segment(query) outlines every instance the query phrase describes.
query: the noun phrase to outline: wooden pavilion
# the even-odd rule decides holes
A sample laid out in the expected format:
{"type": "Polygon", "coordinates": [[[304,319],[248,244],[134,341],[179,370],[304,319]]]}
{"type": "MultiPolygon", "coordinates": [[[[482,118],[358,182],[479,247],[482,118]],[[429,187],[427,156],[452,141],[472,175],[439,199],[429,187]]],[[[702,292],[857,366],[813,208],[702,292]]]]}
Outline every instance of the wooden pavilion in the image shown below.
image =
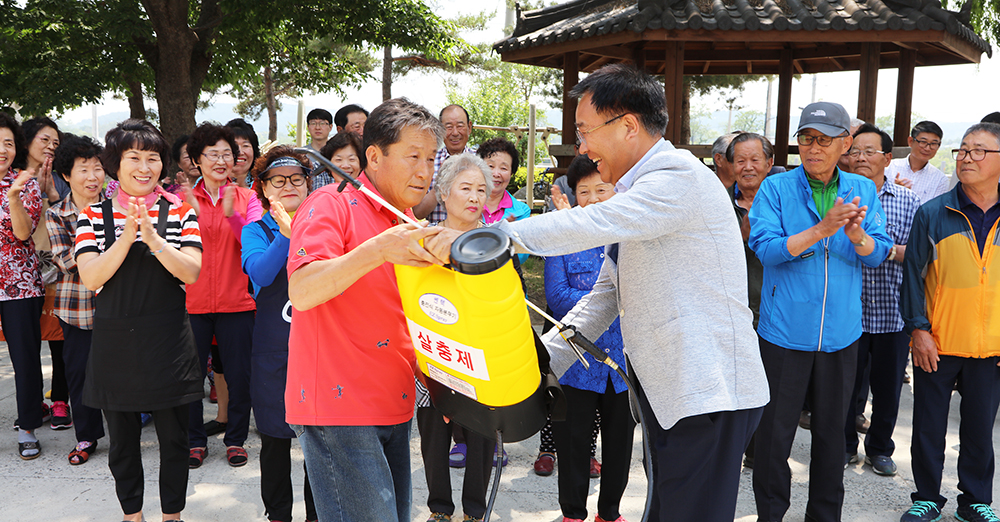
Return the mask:
{"type": "Polygon", "coordinates": [[[671,117],[665,136],[674,143],[680,143],[680,109],[683,97],[683,75],[716,74],[766,74],[778,76],[778,99],[775,132],[776,164],[785,164],[789,153],[789,128],[793,75],[848,70],[860,70],[858,118],[874,123],[878,69],[899,68],[894,135],[895,143],[905,143],[909,131],[915,66],[979,63],[982,53],[992,56],[991,46],[968,26],[968,13],[943,10],[938,0],[572,0],[564,4],[527,12],[518,11],[514,34],[493,45],[504,61],[559,68],[564,70],[563,144],[573,144],[575,103],[566,93],[579,81],[579,72],[591,72],[608,63],[631,61],[648,72],[665,77],[665,96],[671,117]]]}

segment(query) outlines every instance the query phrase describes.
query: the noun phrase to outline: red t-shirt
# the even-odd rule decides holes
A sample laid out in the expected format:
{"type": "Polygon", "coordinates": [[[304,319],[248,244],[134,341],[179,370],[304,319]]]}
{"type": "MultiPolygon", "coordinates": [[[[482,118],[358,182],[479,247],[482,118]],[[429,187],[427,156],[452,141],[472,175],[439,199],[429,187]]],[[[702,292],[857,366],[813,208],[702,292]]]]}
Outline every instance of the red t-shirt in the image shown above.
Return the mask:
{"type": "MultiPolygon", "coordinates": [[[[411,420],[414,408],[415,355],[406,324],[392,263],[385,263],[362,277],[340,295],[307,311],[294,310],[292,316],[285,402],[287,423],[317,426],[352,425],[395,425],[411,420]]],[[[335,184],[322,187],[309,196],[297,210],[293,219],[287,270],[289,274],[310,262],[335,258],[352,250],[368,239],[399,223],[399,218],[361,192],[349,186],[340,194],[335,184]]],[[[358,180],[375,192],[374,186],[363,173],[358,180]]]]}

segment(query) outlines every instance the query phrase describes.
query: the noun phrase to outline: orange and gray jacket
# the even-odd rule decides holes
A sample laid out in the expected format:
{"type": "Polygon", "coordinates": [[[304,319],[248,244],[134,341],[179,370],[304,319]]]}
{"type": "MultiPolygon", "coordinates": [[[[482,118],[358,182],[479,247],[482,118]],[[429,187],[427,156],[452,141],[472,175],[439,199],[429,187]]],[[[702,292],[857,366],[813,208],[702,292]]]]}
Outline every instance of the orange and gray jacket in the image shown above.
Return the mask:
{"type": "Polygon", "coordinates": [[[927,202],[916,212],[904,259],[904,275],[901,289],[900,308],[907,334],[911,334],[915,328],[932,332],[940,354],[961,357],[982,358],[1000,355],[1000,258],[996,222],[991,229],[981,255],[970,222],[960,209],[957,186],[948,192],[927,202]]]}

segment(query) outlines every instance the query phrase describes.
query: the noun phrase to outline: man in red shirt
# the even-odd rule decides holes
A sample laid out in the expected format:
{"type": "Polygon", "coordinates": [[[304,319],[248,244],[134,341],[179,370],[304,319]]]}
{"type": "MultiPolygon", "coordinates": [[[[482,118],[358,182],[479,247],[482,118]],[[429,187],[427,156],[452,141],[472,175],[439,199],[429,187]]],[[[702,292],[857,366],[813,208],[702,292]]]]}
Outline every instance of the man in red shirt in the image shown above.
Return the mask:
{"type": "MultiPolygon", "coordinates": [[[[294,308],[290,333],[288,372],[285,396],[286,420],[298,434],[306,460],[319,518],[325,522],[350,521],[409,521],[411,500],[409,437],[414,407],[415,358],[400,300],[392,264],[419,266],[444,263],[423,248],[419,242],[440,232],[440,227],[422,228],[404,223],[388,209],[352,187],[338,193],[336,184],[316,190],[298,209],[293,221],[288,264],[290,302],[294,308]]],[[[374,110],[365,124],[364,139],[367,168],[358,180],[395,207],[412,216],[410,208],[421,201],[432,179],[436,149],[444,133],[440,122],[423,107],[401,98],[387,101],[374,110]]]]}

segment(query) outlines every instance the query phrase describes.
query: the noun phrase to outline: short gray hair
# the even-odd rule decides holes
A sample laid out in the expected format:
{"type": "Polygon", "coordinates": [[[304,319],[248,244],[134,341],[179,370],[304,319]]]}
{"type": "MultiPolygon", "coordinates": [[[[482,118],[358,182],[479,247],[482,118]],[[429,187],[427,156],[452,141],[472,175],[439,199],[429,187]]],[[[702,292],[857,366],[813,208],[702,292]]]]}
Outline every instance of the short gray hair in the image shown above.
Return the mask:
{"type": "Polygon", "coordinates": [[[712,152],[713,157],[716,155],[720,154],[725,157],[730,143],[736,136],[742,133],[742,131],[733,131],[733,132],[724,134],[718,137],[713,143],[712,152]]]}
{"type": "Polygon", "coordinates": [[[731,139],[725,153],[726,160],[733,163],[735,152],[735,146],[740,143],[752,140],[758,140],[760,143],[766,160],[772,159],[774,155],[774,150],[772,145],[769,140],[765,137],[756,133],[746,133],[741,133],[731,139]]]}
{"type": "Polygon", "coordinates": [[[985,122],[987,123],[981,123],[974,124],[974,125],[967,129],[963,136],[962,141],[964,141],[970,134],[978,132],[985,132],[991,134],[997,141],[1000,145],[1000,124],[985,122]]]}
{"type": "Polygon", "coordinates": [[[493,189],[492,176],[492,171],[484,160],[475,154],[466,153],[450,156],[443,164],[438,172],[435,184],[435,195],[437,202],[443,204],[445,197],[450,194],[453,185],[458,175],[468,170],[479,170],[483,175],[486,185],[486,195],[488,200],[493,189]]]}
{"type": "Polygon", "coordinates": [[[377,107],[371,112],[365,124],[363,150],[359,151],[359,155],[364,155],[369,146],[375,145],[383,152],[387,151],[389,146],[399,142],[402,129],[409,127],[414,127],[421,131],[429,131],[435,136],[436,140],[435,148],[439,148],[443,140],[445,132],[444,128],[440,121],[435,117],[423,106],[412,102],[404,97],[387,100],[377,107]]]}

